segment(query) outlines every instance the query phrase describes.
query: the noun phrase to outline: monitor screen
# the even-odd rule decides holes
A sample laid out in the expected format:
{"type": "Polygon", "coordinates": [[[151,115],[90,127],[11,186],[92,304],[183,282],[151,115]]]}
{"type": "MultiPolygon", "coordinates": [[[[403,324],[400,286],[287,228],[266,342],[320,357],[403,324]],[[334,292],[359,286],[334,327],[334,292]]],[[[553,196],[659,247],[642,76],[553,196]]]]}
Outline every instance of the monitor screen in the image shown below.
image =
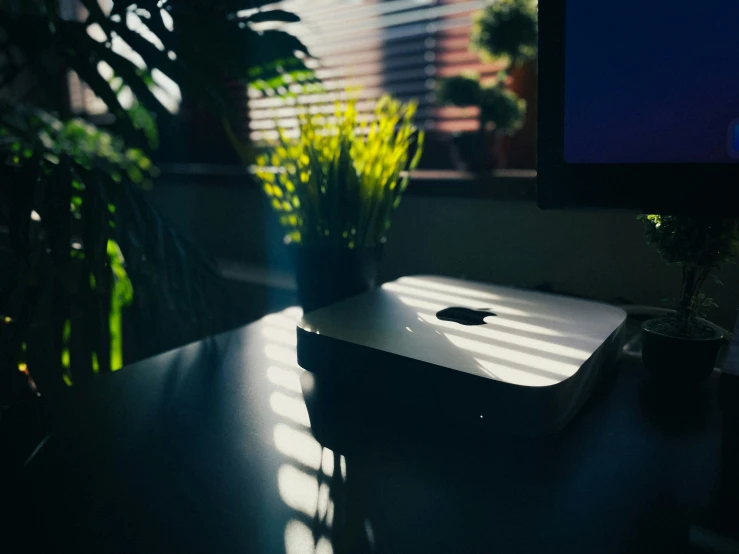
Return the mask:
{"type": "Polygon", "coordinates": [[[571,164],[712,164],[739,162],[739,0],[713,0],[704,3],[684,0],[620,0],[616,1],[566,0],[564,95],[564,161],[571,164]]]}

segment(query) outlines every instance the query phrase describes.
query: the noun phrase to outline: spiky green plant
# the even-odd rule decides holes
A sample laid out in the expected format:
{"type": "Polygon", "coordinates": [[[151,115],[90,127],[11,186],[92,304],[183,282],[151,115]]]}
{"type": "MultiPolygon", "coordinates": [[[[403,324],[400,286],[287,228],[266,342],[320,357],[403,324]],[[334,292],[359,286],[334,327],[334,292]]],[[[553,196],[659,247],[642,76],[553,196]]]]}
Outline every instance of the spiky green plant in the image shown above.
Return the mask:
{"type": "Polygon", "coordinates": [[[290,140],[281,128],[279,142],[265,155],[258,157],[256,173],[285,231],[285,242],[306,245],[328,245],[349,248],[371,247],[385,242],[392,214],[398,206],[409,181],[409,172],[416,167],[421,156],[424,136],[411,122],[416,110],[416,103],[405,104],[384,95],[378,102],[371,118],[364,118],[357,112],[355,99],[336,104],[334,117],[304,114],[300,118],[298,140],[290,140]]]}

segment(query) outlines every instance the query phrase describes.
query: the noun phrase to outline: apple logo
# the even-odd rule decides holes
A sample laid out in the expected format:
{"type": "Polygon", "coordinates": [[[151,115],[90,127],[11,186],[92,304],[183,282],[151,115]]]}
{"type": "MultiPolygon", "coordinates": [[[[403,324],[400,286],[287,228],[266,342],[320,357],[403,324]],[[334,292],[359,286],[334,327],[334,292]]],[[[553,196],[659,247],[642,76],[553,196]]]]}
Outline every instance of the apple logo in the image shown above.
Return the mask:
{"type": "Polygon", "coordinates": [[[454,322],[468,326],[481,325],[485,324],[484,318],[498,315],[487,309],[481,309],[477,310],[463,307],[449,307],[437,312],[436,317],[441,320],[454,322]]]}

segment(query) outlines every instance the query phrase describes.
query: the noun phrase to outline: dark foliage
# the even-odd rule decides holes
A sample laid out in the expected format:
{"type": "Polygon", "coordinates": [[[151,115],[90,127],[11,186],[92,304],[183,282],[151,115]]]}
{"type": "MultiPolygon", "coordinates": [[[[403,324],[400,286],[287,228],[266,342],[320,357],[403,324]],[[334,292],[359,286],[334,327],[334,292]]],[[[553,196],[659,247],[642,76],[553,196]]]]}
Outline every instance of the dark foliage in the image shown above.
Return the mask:
{"type": "Polygon", "coordinates": [[[147,153],[158,145],[158,127],[171,115],[155,93],[157,70],[172,79],[182,91],[227,122],[233,116],[223,79],[250,81],[261,87],[286,79],[309,79],[311,75],[297,55],[308,55],[300,41],[280,30],[259,30],[264,22],[293,22],[298,18],[282,10],[263,10],[269,2],[246,0],[160,0],[114,1],[111,11],[105,14],[95,0],[80,0],[85,9],[81,20],[64,18],[54,0],[0,0],[0,224],[9,231],[0,233],[0,391],[3,406],[35,387],[51,398],[67,384],[88,381],[95,373],[115,370],[123,364],[123,327],[131,329],[130,337],[145,353],[187,342],[224,328],[221,279],[211,261],[183,236],[169,227],[147,201],[143,192],[158,174],[147,153]],[[73,70],[105,104],[114,121],[107,132],[70,115],[63,100],[68,70],[73,70]],[[139,57],[134,61],[116,51],[115,41],[124,41],[139,57]],[[130,91],[134,103],[123,106],[121,92],[130,91]],[[99,69],[107,64],[113,75],[106,80],[99,69]]]}
{"type": "Polygon", "coordinates": [[[471,37],[472,45],[486,57],[490,59],[506,59],[511,66],[520,61],[536,57],[538,34],[537,0],[498,0],[481,11],[476,19],[471,37]]]}
{"type": "Polygon", "coordinates": [[[712,299],[706,297],[700,292],[703,285],[710,275],[739,254],[739,220],[730,218],[691,216],[644,215],[639,217],[644,223],[647,242],[653,246],[668,263],[680,265],[682,270],[682,285],[676,307],[676,318],[675,325],[676,333],[687,336],[691,336],[701,332],[701,326],[696,323],[696,316],[702,315],[701,310],[715,305],[712,299]]]}

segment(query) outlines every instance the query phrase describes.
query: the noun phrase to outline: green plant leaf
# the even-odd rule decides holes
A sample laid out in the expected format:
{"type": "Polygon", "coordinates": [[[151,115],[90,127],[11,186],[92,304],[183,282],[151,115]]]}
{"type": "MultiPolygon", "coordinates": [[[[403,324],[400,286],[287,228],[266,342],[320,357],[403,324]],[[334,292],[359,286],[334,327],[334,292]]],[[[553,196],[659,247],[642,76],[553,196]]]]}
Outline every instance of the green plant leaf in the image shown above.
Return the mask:
{"type": "Polygon", "coordinates": [[[482,89],[477,76],[467,75],[461,75],[441,80],[437,95],[437,102],[440,104],[449,104],[461,107],[476,106],[480,106],[482,101],[482,89]]]}
{"type": "Polygon", "coordinates": [[[300,17],[293,13],[279,9],[275,9],[271,10],[261,11],[239,19],[242,21],[250,23],[275,22],[287,22],[292,23],[301,21],[300,17]]]}
{"type": "Polygon", "coordinates": [[[108,82],[94,69],[89,66],[87,60],[77,56],[72,56],[69,60],[70,65],[85,82],[90,86],[94,93],[102,99],[116,118],[116,127],[120,132],[128,141],[138,145],[147,145],[149,140],[144,133],[135,128],[127,112],[120,103],[116,95],[111,88],[108,82]]]}
{"type": "Polygon", "coordinates": [[[293,142],[280,133],[280,141],[266,155],[257,157],[257,173],[270,202],[286,232],[285,241],[307,244],[327,244],[349,248],[373,246],[384,242],[393,212],[397,207],[407,184],[407,175],[401,178],[401,171],[416,168],[423,146],[423,134],[418,132],[412,122],[416,107],[415,103],[405,104],[385,96],[377,104],[373,121],[360,123],[355,100],[337,105],[332,120],[319,115],[302,115],[300,119],[299,138],[293,142]],[[269,166],[276,166],[281,170],[276,174],[269,166]]]}

